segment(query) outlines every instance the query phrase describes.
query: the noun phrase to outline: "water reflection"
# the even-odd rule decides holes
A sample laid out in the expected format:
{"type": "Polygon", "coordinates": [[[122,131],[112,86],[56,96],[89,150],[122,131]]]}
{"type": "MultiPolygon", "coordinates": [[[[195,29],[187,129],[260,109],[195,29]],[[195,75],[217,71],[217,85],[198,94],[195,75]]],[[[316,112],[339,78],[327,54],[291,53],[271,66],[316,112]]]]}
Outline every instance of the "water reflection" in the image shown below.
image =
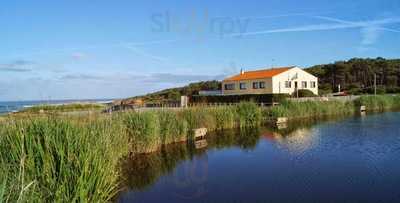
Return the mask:
{"type": "Polygon", "coordinates": [[[310,128],[301,128],[293,131],[289,133],[285,134],[280,133],[276,131],[267,131],[262,135],[267,139],[276,142],[280,147],[285,148],[292,152],[297,153],[301,153],[305,151],[310,149],[318,144],[318,133],[314,133],[310,128]]]}
{"type": "Polygon", "coordinates": [[[396,186],[400,184],[399,135],[400,129],[397,125],[400,120],[400,114],[391,114],[371,116],[341,120],[341,118],[329,119],[319,124],[312,122],[300,122],[290,123],[284,128],[260,128],[241,130],[231,130],[209,134],[205,139],[185,144],[176,144],[163,147],[159,152],[127,158],[122,164],[122,174],[125,189],[119,197],[118,202],[205,202],[210,201],[219,202],[223,201],[272,202],[339,202],[346,200],[355,200],[349,202],[366,202],[364,200],[376,200],[386,197],[393,198],[385,200],[397,200],[396,186]],[[367,191],[377,191],[377,195],[367,191]]]}
{"type": "MultiPolygon", "coordinates": [[[[249,150],[254,149],[259,141],[260,133],[260,129],[254,128],[236,131],[232,130],[217,132],[207,136],[207,139],[197,140],[191,143],[183,144],[182,143],[165,146],[159,151],[149,154],[141,154],[126,158],[122,163],[122,173],[124,178],[123,182],[126,190],[139,191],[145,190],[157,182],[159,178],[165,175],[170,174],[175,170],[173,184],[179,188],[188,189],[188,186],[198,185],[206,180],[207,170],[208,166],[206,149],[220,149],[234,147],[238,147],[244,150],[249,150]],[[176,168],[184,160],[191,160],[191,164],[187,164],[180,168],[176,168]]],[[[197,193],[201,193],[201,187],[196,186],[197,193]]]]}

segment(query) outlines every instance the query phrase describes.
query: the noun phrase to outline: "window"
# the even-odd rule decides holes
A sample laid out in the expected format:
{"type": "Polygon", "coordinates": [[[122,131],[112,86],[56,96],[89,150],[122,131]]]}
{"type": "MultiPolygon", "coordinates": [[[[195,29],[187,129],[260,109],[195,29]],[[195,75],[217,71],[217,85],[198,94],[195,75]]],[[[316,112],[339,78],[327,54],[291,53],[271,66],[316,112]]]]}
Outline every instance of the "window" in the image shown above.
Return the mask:
{"type": "Polygon", "coordinates": [[[246,83],[240,83],[240,89],[243,90],[248,89],[246,87],[246,83]]]}
{"type": "Polygon", "coordinates": [[[224,86],[225,90],[234,90],[235,88],[235,84],[225,84],[225,88],[224,86]]]}
{"type": "Polygon", "coordinates": [[[311,89],[312,88],[316,88],[316,82],[315,81],[311,81],[310,84],[311,89]]]}
{"type": "Polygon", "coordinates": [[[260,88],[259,84],[261,83],[258,82],[253,82],[253,89],[259,89],[260,88]]]}
{"type": "Polygon", "coordinates": [[[259,82],[259,86],[261,89],[265,89],[265,82],[259,82]]]}
{"type": "Polygon", "coordinates": [[[307,82],[306,81],[302,81],[302,88],[307,88],[307,82]]]}
{"type": "Polygon", "coordinates": [[[285,81],[285,88],[291,88],[291,81],[285,81]]]}

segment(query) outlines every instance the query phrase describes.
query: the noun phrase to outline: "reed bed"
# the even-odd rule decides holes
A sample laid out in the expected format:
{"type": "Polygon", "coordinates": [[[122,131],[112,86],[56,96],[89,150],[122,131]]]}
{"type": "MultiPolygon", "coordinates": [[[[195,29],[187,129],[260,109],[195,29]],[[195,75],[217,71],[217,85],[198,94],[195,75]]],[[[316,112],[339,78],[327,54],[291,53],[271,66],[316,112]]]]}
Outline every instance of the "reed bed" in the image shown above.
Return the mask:
{"type": "Polygon", "coordinates": [[[129,143],[132,143],[132,153],[147,153],[159,150],[162,145],[186,141],[194,139],[193,134],[193,129],[206,127],[209,131],[223,130],[226,129],[231,129],[236,127],[245,128],[257,126],[261,123],[261,109],[253,103],[246,102],[235,106],[203,108],[190,108],[179,111],[159,111],[133,112],[125,113],[121,116],[127,130],[129,137],[129,143]]]}
{"type": "Polygon", "coordinates": [[[0,191],[0,202],[103,202],[110,201],[118,191],[117,185],[118,177],[118,172],[117,168],[118,158],[127,153],[128,149],[125,145],[124,131],[120,127],[107,120],[100,119],[95,122],[85,123],[87,121],[48,117],[49,118],[32,118],[28,120],[11,120],[1,127],[0,146],[0,170],[1,174],[0,191]]]}
{"type": "Polygon", "coordinates": [[[359,99],[355,101],[355,105],[360,106],[366,106],[367,110],[372,111],[382,111],[394,109],[400,109],[400,96],[398,95],[380,95],[378,96],[363,96],[359,98],[359,99]]]}
{"type": "Polygon", "coordinates": [[[321,102],[323,101],[316,101],[298,102],[286,101],[277,106],[275,106],[266,110],[265,113],[265,117],[269,118],[286,117],[290,119],[305,118],[316,118],[326,116],[340,115],[353,114],[355,110],[354,104],[351,102],[329,101],[321,102]]]}
{"type": "Polygon", "coordinates": [[[246,146],[254,146],[258,141],[249,134],[247,130],[262,124],[263,119],[269,119],[278,117],[299,118],[318,118],[323,116],[345,115],[355,113],[360,105],[365,105],[368,110],[386,110],[400,108],[400,96],[383,96],[369,97],[365,96],[351,102],[306,102],[298,103],[286,101],[277,106],[266,108],[262,108],[251,102],[247,102],[232,106],[196,108],[197,107],[174,111],[125,112],[112,115],[97,114],[89,117],[74,117],[45,115],[21,118],[5,117],[0,125],[0,202],[103,202],[112,201],[119,189],[119,162],[124,156],[159,151],[164,145],[193,139],[192,129],[196,128],[205,127],[210,131],[222,131],[238,127],[242,133],[236,136],[239,142],[246,146]]]}

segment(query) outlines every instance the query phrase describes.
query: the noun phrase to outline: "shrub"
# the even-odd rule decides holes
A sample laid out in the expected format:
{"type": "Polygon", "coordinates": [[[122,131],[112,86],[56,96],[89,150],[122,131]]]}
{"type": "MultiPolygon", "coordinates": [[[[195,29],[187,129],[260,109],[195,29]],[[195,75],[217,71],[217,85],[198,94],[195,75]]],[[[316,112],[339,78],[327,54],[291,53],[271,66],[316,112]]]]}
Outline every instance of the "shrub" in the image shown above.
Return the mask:
{"type": "MultiPolygon", "coordinates": [[[[298,90],[298,96],[301,97],[315,97],[318,95],[315,95],[312,91],[305,89],[300,89],[302,90],[298,90]]],[[[297,92],[295,92],[294,91],[293,96],[297,96],[297,92]]]]}
{"type": "Polygon", "coordinates": [[[386,93],[395,94],[396,93],[400,93],[400,87],[387,87],[386,89],[386,93]]]}

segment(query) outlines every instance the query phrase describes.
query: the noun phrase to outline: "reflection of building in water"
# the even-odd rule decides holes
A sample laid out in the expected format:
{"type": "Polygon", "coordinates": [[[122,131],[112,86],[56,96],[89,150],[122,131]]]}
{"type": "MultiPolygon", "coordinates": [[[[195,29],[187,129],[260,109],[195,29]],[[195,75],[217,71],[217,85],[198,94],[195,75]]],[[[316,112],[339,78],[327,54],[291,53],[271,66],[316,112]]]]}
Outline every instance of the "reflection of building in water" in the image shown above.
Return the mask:
{"type": "Polygon", "coordinates": [[[268,140],[276,142],[279,146],[287,149],[293,152],[303,152],[309,149],[310,149],[317,144],[318,144],[318,133],[314,132],[310,129],[306,128],[302,128],[293,131],[287,134],[282,134],[278,132],[267,132],[263,134],[264,138],[268,139],[268,140]]]}

